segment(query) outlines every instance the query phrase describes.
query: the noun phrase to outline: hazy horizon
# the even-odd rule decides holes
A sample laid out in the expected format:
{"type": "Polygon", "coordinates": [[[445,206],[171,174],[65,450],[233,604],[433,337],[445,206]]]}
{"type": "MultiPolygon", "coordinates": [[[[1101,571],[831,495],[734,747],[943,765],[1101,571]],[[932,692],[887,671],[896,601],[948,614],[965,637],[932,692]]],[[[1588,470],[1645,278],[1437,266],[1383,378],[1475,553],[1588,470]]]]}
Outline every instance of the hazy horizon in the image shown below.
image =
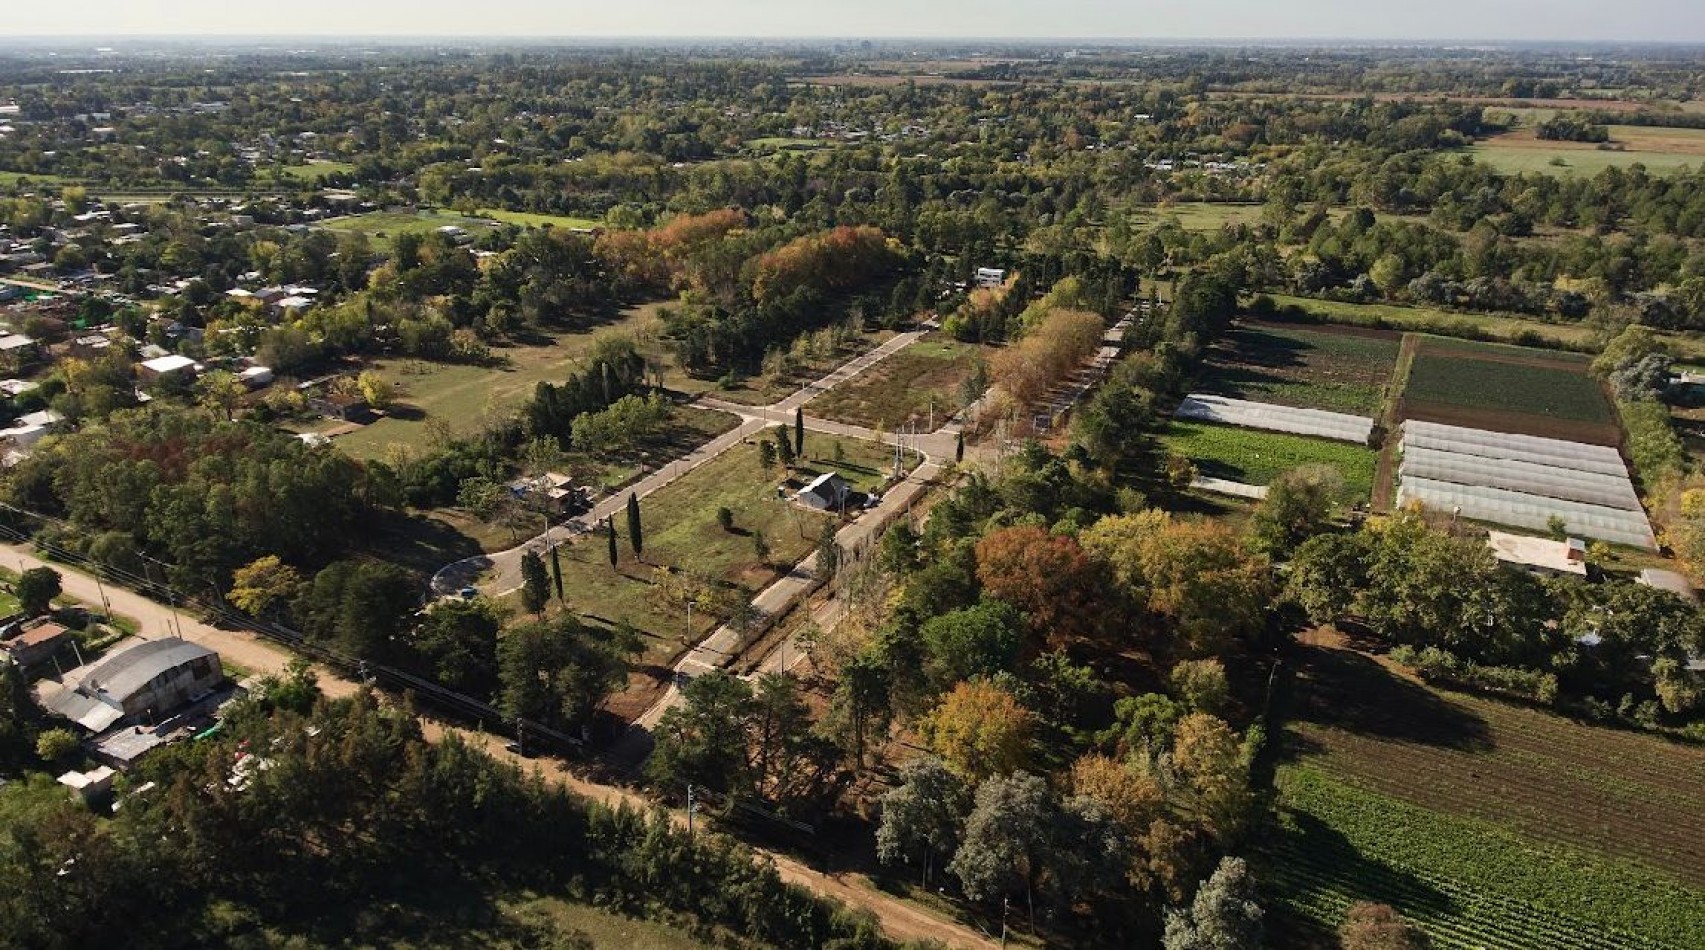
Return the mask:
{"type": "Polygon", "coordinates": [[[10,39],[149,38],[293,39],[312,38],[555,40],[784,40],[835,39],[1248,42],[1271,41],[1593,43],[1705,43],[1705,16],[1696,0],[1633,0],[1615,5],[1586,0],[1438,0],[1429,4],[1381,4],[1355,0],[1300,0],[1282,5],[1256,0],[1206,0],[1187,7],[1150,0],[982,0],[940,0],[930,3],[872,0],[853,8],[817,0],[662,0],[630,5],[514,0],[471,3],[446,0],[373,0],[360,4],[327,0],[297,0],[281,18],[277,8],[229,4],[228,0],[66,0],[58,5],[25,5],[7,15],[10,39]]]}

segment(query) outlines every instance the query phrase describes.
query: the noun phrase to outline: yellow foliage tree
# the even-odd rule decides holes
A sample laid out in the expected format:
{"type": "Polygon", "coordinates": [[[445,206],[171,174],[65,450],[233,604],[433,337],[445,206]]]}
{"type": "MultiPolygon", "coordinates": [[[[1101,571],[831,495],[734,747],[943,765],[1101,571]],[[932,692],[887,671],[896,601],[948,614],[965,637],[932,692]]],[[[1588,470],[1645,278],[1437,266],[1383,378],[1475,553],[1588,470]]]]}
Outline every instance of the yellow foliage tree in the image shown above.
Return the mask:
{"type": "Polygon", "coordinates": [[[1029,758],[1029,743],[1035,724],[1034,715],[1007,692],[984,680],[960,682],[923,723],[922,730],[932,748],[957,772],[971,781],[979,781],[992,775],[1011,773],[1022,767],[1029,758]]]}

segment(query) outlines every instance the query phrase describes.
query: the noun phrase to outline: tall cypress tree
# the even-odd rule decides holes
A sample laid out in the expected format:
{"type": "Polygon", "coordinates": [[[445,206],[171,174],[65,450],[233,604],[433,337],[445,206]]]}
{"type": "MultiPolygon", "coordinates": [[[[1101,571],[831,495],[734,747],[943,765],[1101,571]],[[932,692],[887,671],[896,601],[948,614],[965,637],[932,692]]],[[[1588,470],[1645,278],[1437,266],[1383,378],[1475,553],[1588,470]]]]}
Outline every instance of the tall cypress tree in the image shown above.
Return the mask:
{"type": "Polygon", "coordinates": [[[617,568],[619,560],[619,555],[616,530],[613,521],[613,517],[606,518],[608,549],[608,558],[612,568],[617,568]]]}
{"type": "Polygon", "coordinates": [[[805,431],[803,411],[803,407],[796,407],[796,411],[794,423],[795,454],[802,459],[805,457],[805,431]]]}
{"type": "Polygon", "coordinates": [[[537,614],[541,614],[549,596],[549,584],[543,559],[536,553],[530,550],[523,554],[520,565],[523,582],[522,591],[523,604],[528,611],[537,614]]]}
{"type": "Polygon", "coordinates": [[[636,494],[630,493],[627,505],[627,527],[630,544],[636,557],[641,557],[643,553],[643,532],[639,504],[636,494]]]}
{"type": "Polygon", "coordinates": [[[963,463],[964,458],[965,446],[964,434],[961,431],[957,436],[956,440],[955,459],[956,463],[963,463]]]}
{"type": "Polygon", "coordinates": [[[565,601],[564,590],[559,554],[557,545],[552,545],[550,549],[551,558],[550,563],[552,577],[556,595],[559,601],[565,601]]]}

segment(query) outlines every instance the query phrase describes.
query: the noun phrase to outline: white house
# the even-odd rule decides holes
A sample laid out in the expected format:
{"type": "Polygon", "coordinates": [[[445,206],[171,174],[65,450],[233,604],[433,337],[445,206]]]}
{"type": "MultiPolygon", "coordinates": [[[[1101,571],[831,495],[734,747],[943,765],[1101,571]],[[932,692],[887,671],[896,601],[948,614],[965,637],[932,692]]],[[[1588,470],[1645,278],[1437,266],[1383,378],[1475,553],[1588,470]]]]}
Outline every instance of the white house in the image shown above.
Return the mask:
{"type": "Polygon", "coordinates": [[[795,500],[815,509],[827,511],[839,511],[844,507],[852,490],[851,485],[835,472],[828,472],[818,477],[799,491],[795,500]]]}
{"type": "Polygon", "coordinates": [[[1005,269],[978,267],[973,283],[980,289],[992,289],[1000,286],[1006,281],[1006,273],[1005,269]]]}

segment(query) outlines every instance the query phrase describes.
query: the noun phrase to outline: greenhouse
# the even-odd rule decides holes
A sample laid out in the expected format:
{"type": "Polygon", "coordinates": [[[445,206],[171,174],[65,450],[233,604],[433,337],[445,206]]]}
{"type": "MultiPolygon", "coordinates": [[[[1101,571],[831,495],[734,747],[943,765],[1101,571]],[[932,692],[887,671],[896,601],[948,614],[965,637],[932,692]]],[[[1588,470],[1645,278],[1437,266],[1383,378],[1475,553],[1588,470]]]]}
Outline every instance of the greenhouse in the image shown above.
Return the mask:
{"type": "Polygon", "coordinates": [[[1182,419],[1206,421],[1241,427],[1324,438],[1367,445],[1374,427],[1372,419],[1340,413],[1275,405],[1204,394],[1192,394],[1185,397],[1177,409],[1176,416],[1182,419]]]}
{"type": "Polygon", "coordinates": [[[1641,503],[1627,475],[1616,476],[1581,471],[1511,459],[1494,458],[1415,446],[1406,438],[1403,444],[1403,456],[1399,473],[1402,478],[1416,477],[1430,480],[1503,489],[1533,495],[1631,511],[1641,511],[1641,503]]]}
{"type": "Polygon", "coordinates": [[[1658,548],[1644,513],[1539,496],[1498,488],[1452,483],[1405,475],[1400,484],[1398,498],[1400,504],[1419,502],[1432,509],[1453,512],[1465,518],[1540,531],[1548,530],[1553,517],[1561,519],[1569,533],[1651,550],[1658,548]]]}
{"type": "Polygon", "coordinates": [[[1403,422],[1403,444],[1406,452],[1412,448],[1426,448],[1461,454],[1516,461],[1623,478],[1627,477],[1626,465],[1617,450],[1610,447],[1531,436],[1501,433],[1413,420],[1403,422]]]}

